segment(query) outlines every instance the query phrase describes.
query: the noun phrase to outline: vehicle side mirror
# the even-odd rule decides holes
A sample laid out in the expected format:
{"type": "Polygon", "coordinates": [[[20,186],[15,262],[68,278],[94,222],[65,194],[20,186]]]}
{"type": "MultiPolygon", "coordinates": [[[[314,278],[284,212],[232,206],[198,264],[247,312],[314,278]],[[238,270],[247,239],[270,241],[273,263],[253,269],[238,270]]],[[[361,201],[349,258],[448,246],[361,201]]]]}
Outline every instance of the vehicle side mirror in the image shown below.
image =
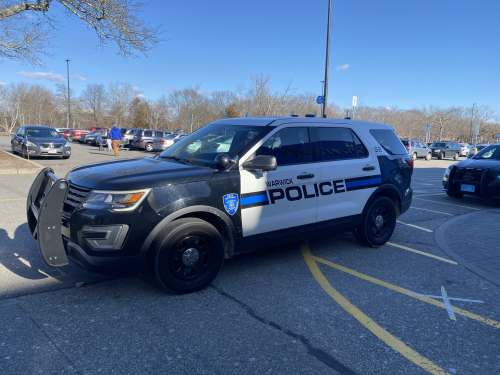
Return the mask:
{"type": "Polygon", "coordinates": [[[227,169],[232,162],[232,161],[228,155],[226,154],[218,154],[215,159],[215,163],[217,167],[219,170],[223,170],[227,169]]]}
{"type": "Polygon", "coordinates": [[[277,169],[277,162],[275,156],[269,155],[260,155],[250,161],[248,161],[243,164],[243,169],[248,170],[252,170],[271,171],[277,169]]]}

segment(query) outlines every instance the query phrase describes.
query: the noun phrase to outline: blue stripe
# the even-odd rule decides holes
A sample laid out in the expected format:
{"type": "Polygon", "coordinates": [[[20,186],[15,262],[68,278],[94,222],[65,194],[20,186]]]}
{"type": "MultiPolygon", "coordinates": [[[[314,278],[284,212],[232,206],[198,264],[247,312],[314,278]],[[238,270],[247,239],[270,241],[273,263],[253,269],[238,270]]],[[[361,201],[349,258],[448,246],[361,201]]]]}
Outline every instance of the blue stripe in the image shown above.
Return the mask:
{"type": "Polygon", "coordinates": [[[268,196],[266,195],[256,195],[258,196],[253,196],[249,197],[241,198],[241,203],[242,207],[244,205],[250,204],[263,202],[268,201],[268,196]]]}
{"type": "Polygon", "coordinates": [[[346,188],[356,187],[361,186],[377,184],[381,184],[382,183],[382,179],[380,178],[371,178],[373,179],[360,180],[356,181],[346,182],[346,188]]]}

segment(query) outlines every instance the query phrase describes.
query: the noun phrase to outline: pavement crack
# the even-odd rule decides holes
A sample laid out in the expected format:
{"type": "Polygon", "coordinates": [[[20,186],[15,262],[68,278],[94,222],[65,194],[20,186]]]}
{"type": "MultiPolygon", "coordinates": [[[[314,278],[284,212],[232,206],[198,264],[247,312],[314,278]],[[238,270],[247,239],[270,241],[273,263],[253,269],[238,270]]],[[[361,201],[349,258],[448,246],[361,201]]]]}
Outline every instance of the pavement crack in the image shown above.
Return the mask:
{"type": "Polygon", "coordinates": [[[301,342],[307,350],[309,354],[324,364],[342,375],[356,375],[355,372],[344,365],[327,353],[321,349],[314,347],[306,337],[302,335],[283,328],[278,324],[268,320],[260,316],[250,307],[243,302],[232,296],[220,288],[219,288],[210,283],[210,287],[211,287],[220,294],[225,297],[236,303],[245,310],[248,315],[261,323],[269,326],[301,342]]]}
{"type": "Polygon", "coordinates": [[[20,304],[17,304],[17,306],[30,320],[39,330],[48,340],[61,354],[67,361],[76,372],[76,373],[81,374],[81,373],[73,362],[69,358],[48,335],[38,324],[27,312],[20,304]]]}

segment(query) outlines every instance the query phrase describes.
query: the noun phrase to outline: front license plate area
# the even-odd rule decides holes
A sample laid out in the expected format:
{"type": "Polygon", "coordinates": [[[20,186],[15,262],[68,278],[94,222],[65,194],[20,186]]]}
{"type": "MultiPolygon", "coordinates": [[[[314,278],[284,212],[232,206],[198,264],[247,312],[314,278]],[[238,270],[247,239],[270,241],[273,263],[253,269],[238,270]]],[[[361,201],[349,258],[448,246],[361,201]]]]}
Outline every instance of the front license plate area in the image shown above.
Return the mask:
{"type": "Polygon", "coordinates": [[[48,154],[55,154],[58,152],[55,150],[48,150],[48,154]]]}
{"type": "Polygon", "coordinates": [[[475,186],[473,185],[461,184],[461,191],[470,192],[474,192],[475,190],[475,186]]]}

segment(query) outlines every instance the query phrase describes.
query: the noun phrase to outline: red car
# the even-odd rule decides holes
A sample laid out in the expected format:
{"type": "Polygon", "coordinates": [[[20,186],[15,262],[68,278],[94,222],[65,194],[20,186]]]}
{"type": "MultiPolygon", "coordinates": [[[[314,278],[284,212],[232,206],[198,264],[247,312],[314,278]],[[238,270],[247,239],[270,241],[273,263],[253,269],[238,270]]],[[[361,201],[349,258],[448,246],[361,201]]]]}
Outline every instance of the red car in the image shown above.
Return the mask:
{"type": "Polygon", "coordinates": [[[91,131],[88,130],[72,130],[69,132],[68,139],[67,139],[69,142],[74,141],[80,141],[82,135],[87,134],[91,131]]]}

